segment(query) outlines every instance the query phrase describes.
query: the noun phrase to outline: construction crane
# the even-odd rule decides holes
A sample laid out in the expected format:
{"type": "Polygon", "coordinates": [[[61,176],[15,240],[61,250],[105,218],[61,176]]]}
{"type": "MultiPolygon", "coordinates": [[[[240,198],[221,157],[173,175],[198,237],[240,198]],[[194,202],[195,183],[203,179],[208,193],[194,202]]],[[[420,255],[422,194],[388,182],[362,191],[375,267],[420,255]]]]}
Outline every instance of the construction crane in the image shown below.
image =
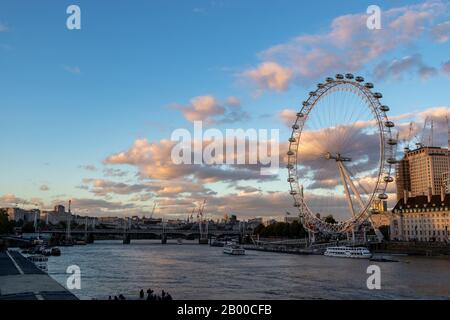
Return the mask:
{"type": "Polygon", "coordinates": [[[429,117],[426,117],[424,121],[424,124],[421,132],[420,137],[416,143],[417,148],[421,148],[425,146],[425,131],[426,131],[429,120],[430,120],[429,117]]]}
{"type": "Polygon", "coordinates": [[[410,144],[412,137],[414,129],[415,124],[414,122],[410,122],[409,125],[408,134],[402,141],[402,142],[405,146],[404,149],[405,153],[409,151],[410,149],[410,144]]]}
{"type": "Polygon", "coordinates": [[[155,202],[151,213],[150,216],[149,220],[150,219],[152,219],[154,213],[157,205],[157,202],[155,202]]]}
{"type": "Polygon", "coordinates": [[[203,217],[203,213],[206,202],[206,199],[204,199],[203,203],[199,206],[198,215],[197,213],[197,218],[198,218],[202,219],[203,217]]]}

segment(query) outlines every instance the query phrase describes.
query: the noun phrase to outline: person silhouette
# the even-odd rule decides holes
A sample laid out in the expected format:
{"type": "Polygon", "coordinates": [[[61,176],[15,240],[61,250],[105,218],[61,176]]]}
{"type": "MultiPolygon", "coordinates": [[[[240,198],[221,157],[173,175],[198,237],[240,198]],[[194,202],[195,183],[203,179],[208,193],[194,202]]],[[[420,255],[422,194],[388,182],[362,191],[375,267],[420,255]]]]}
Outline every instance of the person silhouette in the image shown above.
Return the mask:
{"type": "Polygon", "coordinates": [[[144,297],[144,293],[143,289],[141,289],[139,295],[140,299],[143,299],[144,297]]]}

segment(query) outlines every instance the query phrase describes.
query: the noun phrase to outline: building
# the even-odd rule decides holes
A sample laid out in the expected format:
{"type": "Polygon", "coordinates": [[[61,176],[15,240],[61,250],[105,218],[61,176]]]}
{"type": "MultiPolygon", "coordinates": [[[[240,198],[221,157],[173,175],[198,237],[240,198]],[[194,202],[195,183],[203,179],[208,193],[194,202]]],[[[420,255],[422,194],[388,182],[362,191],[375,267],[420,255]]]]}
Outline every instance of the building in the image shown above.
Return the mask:
{"type": "Polygon", "coordinates": [[[422,196],[427,196],[430,189],[432,195],[440,195],[441,187],[445,185],[445,176],[449,171],[449,160],[448,149],[437,147],[422,147],[414,150],[407,151],[398,168],[397,180],[397,201],[401,197],[405,190],[411,191],[411,197],[422,196]],[[409,170],[409,180],[407,173],[409,170]]]}
{"type": "Polygon", "coordinates": [[[409,165],[409,161],[404,158],[400,160],[399,160],[396,165],[396,179],[397,197],[397,201],[398,201],[403,198],[404,192],[406,189],[407,191],[411,190],[411,185],[410,176],[409,169],[410,171],[409,165]]]}
{"type": "Polygon", "coordinates": [[[381,200],[377,199],[373,201],[372,206],[371,222],[373,223],[375,227],[388,226],[390,225],[392,215],[390,211],[388,211],[387,206],[387,201],[385,200],[381,200]]]}
{"type": "Polygon", "coordinates": [[[393,210],[393,215],[390,227],[391,233],[391,239],[406,241],[429,241],[450,242],[450,195],[445,193],[442,187],[440,195],[432,195],[431,192],[425,196],[422,195],[413,197],[406,196],[397,203],[393,210]]]}
{"type": "Polygon", "coordinates": [[[61,222],[67,223],[67,221],[73,217],[71,217],[70,208],[68,213],[65,211],[65,207],[62,205],[58,205],[54,207],[53,211],[49,211],[47,210],[43,211],[42,220],[46,222],[47,224],[50,223],[55,225],[61,222]]]}
{"type": "Polygon", "coordinates": [[[21,221],[26,222],[34,222],[35,219],[39,221],[41,214],[40,210],[37,209],[27,210],[19,208],[4,208],[3,211],[5,211],[8,216],[8,220],[17,222],[21,221]]]}

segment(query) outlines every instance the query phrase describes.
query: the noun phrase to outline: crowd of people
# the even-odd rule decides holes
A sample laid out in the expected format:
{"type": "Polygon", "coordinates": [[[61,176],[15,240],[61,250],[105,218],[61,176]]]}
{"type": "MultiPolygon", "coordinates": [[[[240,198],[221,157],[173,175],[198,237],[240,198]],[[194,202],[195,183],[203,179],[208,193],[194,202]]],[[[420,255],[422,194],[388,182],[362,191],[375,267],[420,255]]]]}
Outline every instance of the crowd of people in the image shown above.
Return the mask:
{"type": "MultiPolygon", "coordinates": [[[[172,300],[172,296],[168,293],[163,290],[162,290],[160,295],[155,293],[154,290],[150,289],[146,290],[147,295],[145,295],[145,293],[143,289],[141,289],[139,293],[139,300],[156,301],[170,301],[172,300]]],[[[113,296],[109,296],[109,300],[126,300],[125,296],[121,294],[120,295],[112,297],[113,296]]]]}

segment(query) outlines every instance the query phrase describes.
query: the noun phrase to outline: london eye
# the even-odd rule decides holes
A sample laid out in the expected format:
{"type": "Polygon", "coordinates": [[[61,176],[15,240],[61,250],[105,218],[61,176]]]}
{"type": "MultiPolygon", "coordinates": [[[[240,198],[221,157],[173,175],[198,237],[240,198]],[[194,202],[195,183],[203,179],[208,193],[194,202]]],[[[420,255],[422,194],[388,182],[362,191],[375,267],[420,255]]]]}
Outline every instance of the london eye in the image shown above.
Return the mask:
{"type": "Polygon", "coordinates": [[[360,77],[349,73],[344,75],[338,73],[334,78],[328,77],[325,82],[318,84],[315,90],[310,92],[297,114],[292,128],[287,155],[288,181],[290,185],[290,193],[304,225],[309,231],[330,234],[348,233],[353,231],[370,218],[374,210],[374,204],[388,200],[387,187],[394,180],[391,173],[395,160],[394,155],[397,142],[392,133],[395,124],[387,118],[389,107],[381,103],[382,94],[374,91],[374,85],[360,77]],[[324,216],[334,216],[337,221],[325,221],[324,216]]]}

